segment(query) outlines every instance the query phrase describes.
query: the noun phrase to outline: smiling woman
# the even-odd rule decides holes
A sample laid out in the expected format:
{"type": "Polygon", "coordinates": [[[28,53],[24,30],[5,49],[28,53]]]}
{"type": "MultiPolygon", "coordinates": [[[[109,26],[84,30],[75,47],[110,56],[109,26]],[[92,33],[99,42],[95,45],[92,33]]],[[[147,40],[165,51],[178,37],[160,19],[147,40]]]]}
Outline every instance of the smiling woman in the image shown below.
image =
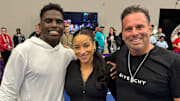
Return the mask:
{"type": "Polygon", "coordinates": [[[74,34],[73,41],[73,49],[78,59],[79,60],[72,61],[68,67],[66,76],[65,89],[67,93],[70,97],[71,101],[84,101],[85,98],[88,101],[106,101],[106,97],[108,85],[108,78],[107,67],[105,62],[100,54],[96,51],[95,50],[95,44],[93,40],[94,39],[93,35],[91,31],[87,29],[81,29],[74,34]]]}
{"type": "Polygon", "coordinates": [[[74,38],[73,42],[73,44],[74,42],[73,47],[75,54],[83,64],[89,64],[87,63],[91,64],[93,59],[93,56],[95,48],[95,43],[91,41],[93,40],[91,39],[86,35],[81,34],[83,35],[78,35],[74,38]]]}

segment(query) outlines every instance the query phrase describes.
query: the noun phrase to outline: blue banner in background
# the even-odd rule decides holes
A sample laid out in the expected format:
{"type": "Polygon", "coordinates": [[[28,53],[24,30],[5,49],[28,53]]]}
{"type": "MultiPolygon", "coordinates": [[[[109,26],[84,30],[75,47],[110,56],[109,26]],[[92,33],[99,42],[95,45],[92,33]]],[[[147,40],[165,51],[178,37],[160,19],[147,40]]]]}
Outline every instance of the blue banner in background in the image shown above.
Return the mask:
{"type": "MultiPolygon", "coordinates": [[[[115,101],[111,94],[112,93],[108,90],[106,98],[106,101],[115,101]]],[[[68,95],[67,95],[65,91],[65,101],[70,101],[70,99],[68,95]]]]}

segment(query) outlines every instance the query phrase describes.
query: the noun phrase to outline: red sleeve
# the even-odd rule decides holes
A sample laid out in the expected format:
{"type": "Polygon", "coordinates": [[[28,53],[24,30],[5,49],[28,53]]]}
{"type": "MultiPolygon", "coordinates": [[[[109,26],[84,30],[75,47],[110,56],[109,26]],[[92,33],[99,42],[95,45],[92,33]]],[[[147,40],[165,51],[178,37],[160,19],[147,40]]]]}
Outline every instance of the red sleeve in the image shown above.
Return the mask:
{"type": "Polygon", "coordinates": [[[172,43],[176,45],[177,45],[177,39],[175,39],[176,40],[172,43]]]}
{"type": "Polygon", "coordinates": [[[7,50],[8,47],[5,43],[3,39],[2,35],[0,35],[0,44],[1,52],[3,50],[7,50]]]}

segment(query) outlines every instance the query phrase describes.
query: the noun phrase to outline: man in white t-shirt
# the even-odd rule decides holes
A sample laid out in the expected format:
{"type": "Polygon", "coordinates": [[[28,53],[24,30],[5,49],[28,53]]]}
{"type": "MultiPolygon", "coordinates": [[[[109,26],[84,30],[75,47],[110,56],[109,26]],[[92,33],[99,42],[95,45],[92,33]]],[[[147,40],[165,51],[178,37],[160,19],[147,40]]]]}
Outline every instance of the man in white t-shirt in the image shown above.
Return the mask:
{"type": "Polygon", "coordinates": [[[159,47],[167,49],[168,47],[168,45],[164,38],[164,36],[160,36],[159,41],[157,41],[156,46],[160,46],[159,47]]]}

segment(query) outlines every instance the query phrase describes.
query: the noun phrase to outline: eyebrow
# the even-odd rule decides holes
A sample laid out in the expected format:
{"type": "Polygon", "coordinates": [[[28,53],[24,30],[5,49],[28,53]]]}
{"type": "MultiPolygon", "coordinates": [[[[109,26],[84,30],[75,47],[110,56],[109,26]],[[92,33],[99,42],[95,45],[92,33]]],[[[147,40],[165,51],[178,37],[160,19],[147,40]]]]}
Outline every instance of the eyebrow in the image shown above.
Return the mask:
{"type": "MultiPolygon", "coordinates": [[[[83,44],[89,44],[91,42],[87,42],[87,41],[81,44],[85,45],[83,44]]],[[[79,44],[74,44],[74,46],[79,46],[79,44]]]]}

